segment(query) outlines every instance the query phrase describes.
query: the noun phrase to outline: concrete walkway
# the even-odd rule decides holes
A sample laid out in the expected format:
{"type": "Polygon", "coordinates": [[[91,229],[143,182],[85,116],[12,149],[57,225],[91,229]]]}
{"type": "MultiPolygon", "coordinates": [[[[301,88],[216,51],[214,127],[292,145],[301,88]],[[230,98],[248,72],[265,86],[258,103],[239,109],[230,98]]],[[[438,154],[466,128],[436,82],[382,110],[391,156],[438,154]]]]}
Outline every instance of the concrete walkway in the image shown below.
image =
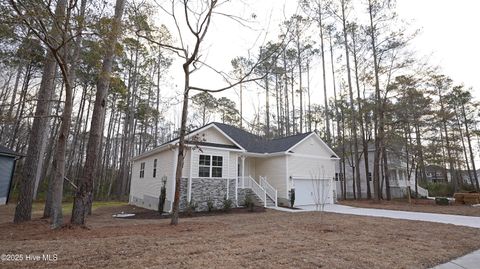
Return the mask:
{"type": "Polygon", "coordinates": [[[442,264],[432,268],[433,269],[476,269],[480,268],[480,250],[478,250],[471,253],[453,260],[449,262],[442,264]]]}
{"type": "MultiPolygon", "coordinates": [[[[444,214],[430,213],[407,211],[391,210],[368,208],[363,208],[334,204],[324,205],[324,212],[329,212],[343,214],[349,214],[363,216],[384,217],[389,218],[411,220],[423,221],[441,223],[478,228],[480,228],[480,217],[444,214]]],[[[301,209],[293,209],[278,207],[269,207],[273,209],[286,212],[296,213],[303,212],[318,211],[315,206],[302,206],[301,209]]]]}
{"type": "MultiPolygon", "coordinates": [[[[430,213],[403,211],[366,208],[361,208],[334,204],[332,205],[325,205],[324,210],[326,212],[357,215],[363,216],[382,217],[398,219],[414,220],[450,224],[476,228],[480,228],[480,217],[430,213]]],[[[480,249],[471,253],[446,263],[437,266],[431,269],[480,269],[480,249]]],[[[297,212],[316,211],[314,206],[307,207],[302,207],[302,210],[294,210],[283,208],[278,210],[292,212],[297,212]]]]}
{"type": "MultiPolygon", "coordinates": [[[[443,214],[429,213],[405,211],[391,210],[378,209],[368,208],[360,208],[335,204],[334,204],[332,205],[325,205],[324,211],[329,212],[344,214],[349,214],[365,216],[382,217],[398,219],[414,220],[432,222],[450,224],[471,227],[476,228],[480,228],[480,217],[467,216],[443,214]]],[[[310,211],[314,210],[313,206],[310,211]]],[[[310,210],[307,207],[306,210],[310,210]]],[[[480,263],[479,266],[480,269],[480,263]]]]}

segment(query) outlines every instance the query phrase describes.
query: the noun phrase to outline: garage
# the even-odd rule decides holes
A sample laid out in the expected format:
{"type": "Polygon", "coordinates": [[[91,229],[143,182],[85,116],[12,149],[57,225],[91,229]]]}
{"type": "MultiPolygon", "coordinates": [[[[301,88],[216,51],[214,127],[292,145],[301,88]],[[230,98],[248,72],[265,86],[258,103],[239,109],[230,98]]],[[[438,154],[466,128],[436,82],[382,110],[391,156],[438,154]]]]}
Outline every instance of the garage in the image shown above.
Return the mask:
{"type": "Polygon", "coordinates": [[[313,179],[297,178],[293,178],[293,183],[295,191],[295,207],[306,207],[325,204],[329,204],[333,203],[332,195],[333,191],[332,187],[333,181],[330,179],[313,179]]]}

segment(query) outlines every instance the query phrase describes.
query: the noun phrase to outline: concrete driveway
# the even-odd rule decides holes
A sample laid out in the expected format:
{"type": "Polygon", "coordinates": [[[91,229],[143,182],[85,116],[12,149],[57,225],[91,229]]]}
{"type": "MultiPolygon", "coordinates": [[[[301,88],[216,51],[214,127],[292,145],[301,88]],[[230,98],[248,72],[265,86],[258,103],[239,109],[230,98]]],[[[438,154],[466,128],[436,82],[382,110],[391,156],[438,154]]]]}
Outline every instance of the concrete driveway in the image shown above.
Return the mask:
{"type": "MultiPolygon", "coordinates": [[[[335,204],[331,205],[325,205],[324,210],[326,212],[357,215],[363,216],[382,217],[397,219],[401,219],[423,221],[450,224],[476,228],[480,228],[480,217],[430,213],[390,210],[366,208],[361,208],[335,204]]],[[[437,266],[431,269],[480,269],[480,249],[471,253],[446,263],[437,266]]],[[[295,210],[290,212],[316,211],[316,206],[309,206],[307,207],[302,207],[302,210],[295,210]]]]}
{"type": "MultiPolygon", "coordinates": [[[[366,208],[361,208],[335,204],[331,205],[325,205],[324,211],[343,214],[348,214],[365,216],[382,217],[398,219],[414,220],[450,224],[476,228],[480,228],[480,217],[467,216],[443,214],[429,213],[405,211],[390,210],[366,208]]],[[[308,207],[304,210],[315,210],[315,207],[308,207]]]]}

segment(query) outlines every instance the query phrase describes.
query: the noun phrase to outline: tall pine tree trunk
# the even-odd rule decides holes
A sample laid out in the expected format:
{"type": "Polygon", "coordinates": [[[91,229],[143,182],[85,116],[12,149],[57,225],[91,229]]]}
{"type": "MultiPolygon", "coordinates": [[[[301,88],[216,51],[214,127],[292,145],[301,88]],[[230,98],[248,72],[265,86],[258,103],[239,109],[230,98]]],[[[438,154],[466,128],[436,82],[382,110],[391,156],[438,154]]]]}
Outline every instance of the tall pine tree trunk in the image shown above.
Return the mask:
{"type": "Polygon", "coordinates": [[[472,147],[471,141],[471,137],[465,108],[465,104],[462,104],[462,113],[464,121],[466,137],[467,137],[467,141],[469,149],[470,157],[473,171],[475,183],[475,186],[478,192],[480,189],[477,171],[476,168],[474,154],[472,147]]]}
{"type": "Polygon", "coordinates": [[[353,163],[355,171],[352,178],[353,182],[355,185],[357,193],[358,194],[353,197],[361,199],[361,183],[359,179],[360,171],[358,145],[357,123],[357,119],[354,99],[353,95],[353,91],[351,75],[350,62],[349,53],[348,38],[348,34],[346,22],[346,17],[345,12],[346,6],[345,0],[342,0],[341,6],[343,30],[344,44],[346,59],[347,79],[350,99],[351,119],[352,120],[351,127],[351,133],[353,137],[353,150],[352,155],[354,159],[353,163]]]}
{"type": "Polygon", "coordinates": [[[109,44],[103,61],[102,70],[97,83],[97,90],[96,95],[90,128],[90,133],[88,142],[86,159],[81,178],[80,177],[78,188],[75,194],[71,220],[72,224],[81,225],[85,224],[86,216],[88,212],[89,206],[93,197],[93,184],[96,171],[99,153],[102,147],[101,140],[103,133],[105,117],[105,113],[107,100],[106,100],[109,87],[114,56],[117,40],[121,32],[121,21],[125,4],[125,0],[117,0],[115,9],[115,13],[111,28],[112,32],[109,36],[107,44],[109,44]]]}
{"type": "Polygon", "coordinates": [[[373,179],[374,183],[374,190],[376,199],[379,200],[381,199],[382,195],[380,187],[380,158],[382,150],[384,133],[383,109],[380,90],[379,79],[379,69],[378,64],[376,43],[375,34],[376,30],[374,26],[373,19],[373,5],[372,0],[368,0],[368,6],[370,22],[370,29],[369,34],[370,34],[372,50],[374,66],[375,90],[375,99],[376,103],[375,108],[375,147],[373,179]]]}
{"type": "MultiPolygon", "coordinates": [[[[38,171],[39,158],[43,158],[42,154],[42,147],[45,143],[45,129],[47,126],[49,105],[53,92],[55,70],[57,64],[52,51],[48,50],[43,69],[42,79],[37,96],[38,100],[36,106],[35,115],[30,132],[27,155],[22,169],[20,180],[20,189],[18,201],[15,212],[14,222],[19,223],[30,220],[34,195],[35,183],[36,175],[38,171]]],[[[54,18],[55,23],[53,23],[50,33],[51,38],[56,40],[60,39],[61,32],[60,25],[63,25],[63,21],[65,14],[66,0],[59,0],[56,6],[54,18]]]]}

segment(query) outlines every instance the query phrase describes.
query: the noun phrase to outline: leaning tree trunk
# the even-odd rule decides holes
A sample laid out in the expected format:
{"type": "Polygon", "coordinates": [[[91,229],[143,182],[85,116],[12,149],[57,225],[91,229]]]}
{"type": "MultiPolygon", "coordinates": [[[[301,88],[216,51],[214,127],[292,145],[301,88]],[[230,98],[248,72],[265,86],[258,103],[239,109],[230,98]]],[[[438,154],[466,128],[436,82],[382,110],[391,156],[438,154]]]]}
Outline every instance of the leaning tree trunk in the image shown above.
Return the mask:
{"type": "Polygon", "coordinates": [[[474,154],[472,147],[471,140],[471,136],[468,123],[466,113],[465,106],[466,105],[462,104],[462,113],[464,121],[465,128],[466,134],[469,150],[472,167],[474,176],[475,184],[477,191],[480,191],[478,176],[475,163],[474,154]]]}
{"type": "Polygon", "coordinates": [[[174,199],[172,211],[171,224],[176,226],[178,223],[179,211],[179,207],[181,187],[181,180],[182,172],[184,161],[185,139],[186,133],[186,124],[188,113],[188,105],[190,82],[190,73],[189,66],[186,62],[183,66],[184,72],[185,84],[183,98],[184,98],[183,102],[180,132],[178,149],[177,162],[175,176],[175,186],[174,199]]]}
{"type": "Polygon", "coordinates": [[[63,183],[65,176],[65,158],[68,139],[70,128],[73,103],[73,95],[71,86],[67,78],[65,82],[65,101],[64,110],[62,116],[62,121],[56,148],[55,152],[54,171],[55,171],[52,184],[52,207],[51,216],[53,229],[60,228],[63,224],[62,200],[63,196],[63,183]]]}
{"type": "Polygon", "coordinates": [[[125,0],[117,0],[115,10],[114,19],[112,25],[112,32],[109,36],[108,43],[109,45],[107,49],[103,63],[102,70],[97,85],[96,97],[91,121],[89,138],[87,146],[87,153],[82,175],[79,181],[78,188],[75,194],[74,203],[72,211],[71,224],[84,225],[86,217],[93,194],[93,182],[96,171],[99,154],[101,147],[101,139],[103,135],[106,105],[106,99],[110,82],[110,78],[113,62],[115,49],[118,37],[120,36],[121,26],[121,21],[125,4],[125,0]]]}

